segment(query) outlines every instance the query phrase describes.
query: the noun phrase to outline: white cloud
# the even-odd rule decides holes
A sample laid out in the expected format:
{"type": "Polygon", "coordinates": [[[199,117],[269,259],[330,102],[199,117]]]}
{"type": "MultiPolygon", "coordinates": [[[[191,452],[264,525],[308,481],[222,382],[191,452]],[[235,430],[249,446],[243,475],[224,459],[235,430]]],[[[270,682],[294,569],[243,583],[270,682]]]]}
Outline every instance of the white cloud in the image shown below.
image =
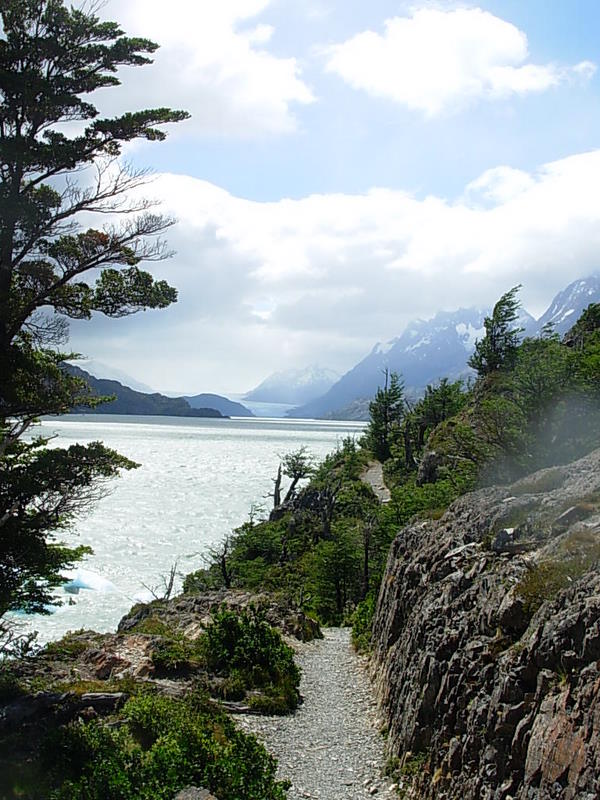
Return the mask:
{"type": "Polygon", "coordinates": [[[506,166],[500,166],[488,170],[476,179],[468,184],[465,191],[465,198],[466,202],[476,205],[481,202],[494,204],[504,203],[516,197],[534,186],[535,182],[534,178],[527,172],[506,166]]]}
{"type": "Polygon", "coordinates": [[[288,133],[296,129],[294,106],[313,102],[311,89],[302,80],[298,59],[274,56],[267,48],[274,31],[270,25],[251,22],[270,5],[271,0],[220,0],[216,3],[193,0],[112,0],[102,12],[106,17],[118,19],[127,34],[148,37],[162,45],[154,57],[155,65],[123,70],[124,85],[120,92],[106,96],[108,103],[121,102],[122,108],[102,106],[102,92],[98,96],[102,113],[116,113],[130,108],[133,101],[138,108],[166,106],[187,109],[192,115],[192,120],[184,125],[187,133],[247,137],[256,135],[288,133]]]}
{"type": "Polygon", "coordinates": [[[432,8],[414,10],[408,17],[395,17],[386,21],[383,34],[366,31],[327,49],[327,70],[338,74],[353,87],[390,100],[432,116],[478,98],[491,99],[534,92],[541,92],[571,80],[588,80],[595,72],[596,66],[588,60],[569,67],[528,63],[528,44],[526,35],[512,24],[478,8],[445,11],[432,8]]]}
{"type": "Polygon", "coordinates": [[[346,370],[377,342],[399,334],[411,318],[432,316],[437,310],[490,305],[512,285],[523,283],[523,303],[534,313],[542,313],[554,293],[579,276],[593,272],[600,267],[600,149],[547,164],[532,174],[503,166],[482,174],[455,202],[433,195],[420,200],[404,192],[378,188],[361,195],[316,195],[297,200],[263,203],[241,199],[205,181],[177,175],[159,175],[151,190],[180,221],[167,237],[178,253],[173,261],[153,267],[180,289],[180,302],[170,310],[123,321],[76,326],[74,345],[83,352],[120,367],[152,386],[184,390],[218,389],[243,391],[277,368],[318,362],[346,370]]]}

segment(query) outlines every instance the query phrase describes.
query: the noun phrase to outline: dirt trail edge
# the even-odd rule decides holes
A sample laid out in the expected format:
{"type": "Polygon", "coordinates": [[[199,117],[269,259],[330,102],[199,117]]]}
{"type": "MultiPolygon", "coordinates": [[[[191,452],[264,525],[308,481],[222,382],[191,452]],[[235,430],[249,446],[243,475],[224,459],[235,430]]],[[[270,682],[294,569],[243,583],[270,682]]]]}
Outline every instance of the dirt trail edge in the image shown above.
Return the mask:
{"type": "Polygon", "coordinates": [[[325,639],[300,645],[296,658],[302,669],[301,691],[303,702],[294,715],[286,717],[242,717],[237,720],[245,730],[255,733],[279,762],[279,777],[288,779],[293,783],[288,795],[289,800],[316,798],[323,800],[362,800],[373,796],[388,798],[395,796],[391,780],[382,776],[384,761],[384,740],[379,731],[380,723],[363,659],[356,655],[350,645],[350,629],[331,628],[323,630],[325,639]]]}
{"type": "Polygon", "coordinates": [[[391,499],[391,494],[384,482],[383,473],[383,468],[381,463],[377,461],[370,461],[360,477],[362,481],[372,488],[380,503],[385,504],[389,503],[391,499]]]}

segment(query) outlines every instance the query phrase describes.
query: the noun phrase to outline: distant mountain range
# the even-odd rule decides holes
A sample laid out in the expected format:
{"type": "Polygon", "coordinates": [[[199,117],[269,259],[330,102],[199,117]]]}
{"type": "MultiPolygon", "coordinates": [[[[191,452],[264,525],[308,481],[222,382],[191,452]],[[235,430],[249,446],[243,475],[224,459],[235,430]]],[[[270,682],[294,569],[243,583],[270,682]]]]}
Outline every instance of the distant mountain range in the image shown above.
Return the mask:
{"type": "MultiPolygon", "coordinates": [[[[250,402],[297,405],[286,416],[296,418],[368,419],[368,404],[383,381],[385,369],[402,374],[407,393],[416,396],[429,384],[443,377],[454,379],[473,375],[467,364],[477,339],[481,339],[485,333],[483,322],[492,310],[471,308],[439,313],[429,320],[417,320],[409,324],[403,334],[383,344],[377,344],[366,357],[341,377],[331,370],[313,366],[303,369],[276,372],[243,397],[250,402]]],[[[243,405],[219,395],[207,393],[184,397],[168,397],[162,394],[137,391],[112,378],[98,378],[74,364],[67,368],[74,374],[86,379],[94,393],[102,396],[115,394],[116,400],[85,413],[164,415],[195,417],[254,416],[253,412],[243,405]]],[[[572,283],[556,295],[546,312],[537,320],[523,309],[516,325],[523,329],[523,336],[537,336],[547,324],[561,337],[567,332],[589,304],[600,301],[600,275],[596,274],[572,283]]],[[[97,362],[87,361],[83,365],[105,374],[120,375],[130,383],[140,385],[127,375],[97,362]]]]}
{"type": "Polygon", "coordinates": [[[283,404],[298,405],[304,404],[326,393],[340,378],[340,374],[332,370],[314,365],[301,369],[292,369],[273,373],[252,390],[244,395],[243,399],[248,401],[283,404]]]}
{"type": "Polygon", "coordinates": [[[82,408],[79,412],[103,414],[146,415],[206,418],[223,418],[223,414],[219,410],[212,408],[193,408],[184,397],[171,398],[157,393],[148,394],[136,391],[114,380],[99,379],[78,367],[72,364],[65,367],[69,373],[86,381],[93,394],[99,396],[116,396],[111,402],[101,404],[95,408],[82,408]]]}
{"type": "MultiPolygon", "coordinates": [[[[355,415],[368,413],[368,399],[372,398],[383,381],[383,374],[386,369],[402,374],[407,393],[417,395],[429,384],[443,377],[456,379],[473,374],[466,364],[477,339],[481,339],[484,334],[483,319],[491,313],[490,309],[470,309],[449,312],[440,312],[431,319],[413,321],[400,336],[384,344],[378,343],[367,356],[343,376],[323,395],[290,411],[287,416],[297,418],[335,418],[346,419],[349,412],[355,415]]],[[[594,275],[572,283],[557,295],[539,321],[522,308],[517,326],[523,328],[523,336],[537,336],[546,324],[551,323],[554,331],[562,336],[574,323],[588,304],[600,301],[600,276],[594,275]]]]}
{"type": "Polygon", "coordinates": [[[600,303],[600,274],[596,274],[583,279],[577,280],[558,293],[547,310],[538,321],[536,332],[540,332],[545,325],[551,324],[555,332],[562,336],[572,327],[586,307],[591,303],[600,303]]]}

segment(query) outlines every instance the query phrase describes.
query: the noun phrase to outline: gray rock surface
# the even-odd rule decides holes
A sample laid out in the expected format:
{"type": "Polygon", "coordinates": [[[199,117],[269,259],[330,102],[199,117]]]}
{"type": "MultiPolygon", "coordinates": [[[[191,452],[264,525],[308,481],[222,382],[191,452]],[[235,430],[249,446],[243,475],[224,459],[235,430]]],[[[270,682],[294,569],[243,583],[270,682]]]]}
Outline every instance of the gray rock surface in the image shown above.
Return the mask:
{"type": "Polygon", "coordinates": [[[375,618],[373,667],[379,699],[389,724],[388,753],[398,759],[400,789],[407,800],[589,800],[600,797],[600,456],[598,451],[571,465],[544,470],[507,487],[496,487],[472,493],[458,500],[441,520],[415,523],[402,530],[392,545],[375,618]]]}
{"type": "Polygon", "coordinates": [[[188,787],[177,794],[174,800],[216,800],[216,798],[207,790],[194,787],[188,787]]]}
{"type": "Polygon", "coordinates": [[[287,717],[256,717],[238,718],[239,724],[247,731],[255,733],[279,761],[279,779],[291,779],[292,785],[288,795],[289,800],[316,798],[323,800],[362,800],[373,797],[397,797],[390,788],[391,780],[382,776],[385,742],[379,731],[380,723],[364,661],[351,649],[349,629],[330,628],[324,630],[324,640],[298,645],[298,660],[303,672],[301,687],[303,702],[294,715],[287,717]]]}
{"type": "Polygon", "coordinates": [[[221,589],[202,592],[198,594],[183,594],[166,601],[157,601],[147,604],[137,604],[119,621],[118,632],[127,633],[147,617],[154,616],[169,626],[193,639],[201,634],[211,619],[211,613],[224,607],[237,612],[247,608],[252,605],[264,610],[266,620],[284,634],[302,640],[320,637],[319,623],[304,614],[302,610],[292,605],[288,600],[279,600],[268,594],[259,594],[237,589],[221,589]]]}

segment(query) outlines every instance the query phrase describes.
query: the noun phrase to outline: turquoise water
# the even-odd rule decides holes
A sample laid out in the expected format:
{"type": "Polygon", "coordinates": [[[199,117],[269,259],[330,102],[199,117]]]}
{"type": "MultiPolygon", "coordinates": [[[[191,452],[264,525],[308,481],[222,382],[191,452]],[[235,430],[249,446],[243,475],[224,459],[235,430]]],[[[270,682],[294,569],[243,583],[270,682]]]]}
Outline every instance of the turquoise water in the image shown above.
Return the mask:
{"type": "Polygon", "coordinates": [[[160,590],[162,579],[176,560],[181,575],[202,566],[202,553],[247,519],[252,504],[267,503],[280,455],[305,445],[316,459],[321,459],[348,435],[359,437],[364,426],[360,423],[274,419],[238,419],[224,420],[102,415],[83,415],[44,420],[41,425],[43,434],[57,434],[54,445],[59,446],[100,440],[142,465],[109,484],[107,493],[87,516],[78,519],[72,531],[63,537],[65,541],[92,545],[95,553],[70,575],[71,584],[59,594],[64,603],[53,615],[24,618],[28,626],[39,630],[41,642],[56,638],[69,630],[87,627],[100,631],[112,630],[134,601],[152,598],[149,589],[160,590]]]}

